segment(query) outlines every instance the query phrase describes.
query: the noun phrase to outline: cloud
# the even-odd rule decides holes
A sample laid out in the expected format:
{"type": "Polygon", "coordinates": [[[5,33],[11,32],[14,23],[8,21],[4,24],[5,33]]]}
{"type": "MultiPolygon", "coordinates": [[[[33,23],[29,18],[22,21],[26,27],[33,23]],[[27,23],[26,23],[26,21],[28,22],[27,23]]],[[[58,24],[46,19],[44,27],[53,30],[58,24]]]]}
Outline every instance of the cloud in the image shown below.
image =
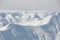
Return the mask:
{"type": "Polygon", "coordinates": [[[41,9],[54,11],[60,10],[60,2],[59,4],[58,0],[2,0],[0,4],[0,9],[8,9],[6,10],[11,9],[18,10],[22,9],[27,10],[31,9],[33,6],[37,9],[35,10],[41,10],[41,9]]]}

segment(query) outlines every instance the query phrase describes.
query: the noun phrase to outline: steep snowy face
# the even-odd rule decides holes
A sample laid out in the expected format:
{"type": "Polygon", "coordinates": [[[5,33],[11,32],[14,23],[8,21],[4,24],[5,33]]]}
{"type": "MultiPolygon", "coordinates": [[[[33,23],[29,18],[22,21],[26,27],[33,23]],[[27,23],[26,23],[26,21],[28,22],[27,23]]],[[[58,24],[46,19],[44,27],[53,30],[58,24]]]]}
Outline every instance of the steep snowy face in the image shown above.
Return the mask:
{"type": "Polygon", "coordinates": [[[29,12],[25,13],[22,17],[23,21],[22,19],[22,23],[20,23],[21,25],[28,26],[38,26],[47,24],[50,20],[52,16],[52,15],[47,14],[49,13],[43,12],[29,12]]]}
{"type": "MultiPolygon", "coordinates": [[[[0,15],[0,32],[2,32],[2,36],[4,36],[4,39],[6,37],[7,40],[8,40],[9,37],[9,40],[11,40],[10,37],[12,38],[12,40],[13,40],[13,37],[14,37],[14,39],[16,39],[17,40],[18,39],[18,40],[21,40],[21,38],[22,38],[22,40],[24,39],[25,40],[24,38],[26,38],[27,40],[58,40],[59,36],[58,36],[60,32],[58,32],[60,30],[60,19],[59,18],[60,18],[60,14],[57,13],[43,12],[44,11],[36,12],[36,11],[34,12],[32,11],[32,12],[25,12],[25,11],[24,12],[5,12],[4,14],[6,14],[6,16],[3,15],[3,13],[2,14],[0,13],[1,15],[0,15]],[[30,39],[30,36],[31,36],[31,39],[30,39]],[[6,36],[7,34],[8,36],[6,36]],[[55,35],[57,36],[55,37],[55,35]],[[10,28],[10,27],[12,27],[10,28]],[[33,36],[33,35],[35,35],[33,36]],[[55,39],[55,38],[57,38],[55,39]],[[57,34],[57,35],[56,34],[57,34]],[[13,36],[12,36],[13,35],[13,36]],[[22,37],[21,37],[22,36],[22,37]]],[[[1,34],[0,35],[1,35],[1,34]]],[[[1,40],[2,40],[2,39],[1,40]]]]}
{"type": "Polygon", "coordinates": [[[0,31],[3,31],[8,30],[8,25],[9,25],[7,20],[5,18],[6,14],[4,13],[0,13],[0,31]]]}
{"type": "Polygon", "coordinates": [[[30,21],[27,20],[22,23],[21,25],[32,26],[37,26],[44,25],[48,23],[49,23],[50,20],[52,16],[51,15],[46,17],[45,17],[40,20],[37,19],[39,18],[33,19],[30,21]]]}
{"type": "MultiPolygon", "coordinates": [[[[28,12],[22,11],[24,12],[20,12],[16,11],[18,12],[10,12],[0,13],[0,30],[1,30],[5,29],[3,28],[4,26],[7,30],[8,25],[6,28],[6,25],[13,23],[14,24],[27,26],[39,26],[44,25],[49,23],[51,18],[52,18],[53,15],[48,13],[48,12],[41,11],[39,12],[40,11],[36,12],[37,11],[33,12],[35,11],[28,12]],[[4,25],[3,26],[3,24],[4,24],[4,25]]],[[[57,15],[57,13],[53,14],[56,15],[57,15]]]]}
{"type": "MultiPolygon", "coordinates": [[[[13,23],[26,26],[38,26],[47,24],[50,20],[52,16],[52,15],[47,12],[42,11],[38,12],[40,11],[36,12],[35,10],[35,12],[33,11],[29,12],[31,11],[27,12],[26,12],[22,11],[24,12],[5,12],[6,15],[5,18],[9,23],[13,23]]],[[[2,19],[1,16],[0,19],[2,19]]],[[[0,14],[1,14],[1,13],[0,12],[0,14]]]]}

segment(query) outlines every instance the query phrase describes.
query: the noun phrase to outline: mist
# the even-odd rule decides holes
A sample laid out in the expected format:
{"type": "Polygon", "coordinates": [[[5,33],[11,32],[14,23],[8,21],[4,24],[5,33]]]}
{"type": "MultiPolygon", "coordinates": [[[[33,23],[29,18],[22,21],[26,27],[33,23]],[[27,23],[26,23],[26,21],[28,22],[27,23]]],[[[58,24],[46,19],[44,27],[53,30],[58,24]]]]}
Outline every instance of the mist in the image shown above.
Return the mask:
{"type": "Polygon", "coordinates": [[[58,0],[0,0],[0,10],[43,10],[56,11],[60,11],[60,1],[58,0]]]}

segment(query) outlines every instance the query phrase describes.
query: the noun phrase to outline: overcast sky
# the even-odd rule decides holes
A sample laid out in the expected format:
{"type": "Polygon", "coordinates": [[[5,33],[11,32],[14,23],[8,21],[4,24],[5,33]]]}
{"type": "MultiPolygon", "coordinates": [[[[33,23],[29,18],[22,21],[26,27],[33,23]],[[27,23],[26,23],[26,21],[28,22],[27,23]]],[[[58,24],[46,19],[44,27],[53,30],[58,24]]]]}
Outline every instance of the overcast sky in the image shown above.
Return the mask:
{"type": "Polygon", "coordinates": [[[55,11],[59,11],[60,9],[60,1],[58,0],[0,0],[0,9],[10,9],[19,10],[23,9],[24,10],[48,10],[55,11]]]}

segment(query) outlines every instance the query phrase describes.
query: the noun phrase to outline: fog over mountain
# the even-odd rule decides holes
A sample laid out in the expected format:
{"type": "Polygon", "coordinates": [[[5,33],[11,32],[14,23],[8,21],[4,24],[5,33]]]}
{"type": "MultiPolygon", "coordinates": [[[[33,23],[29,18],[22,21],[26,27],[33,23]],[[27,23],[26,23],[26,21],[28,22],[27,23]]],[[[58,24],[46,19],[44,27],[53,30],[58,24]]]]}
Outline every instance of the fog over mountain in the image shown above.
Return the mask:
{"type": "Polygon", "coordinates": [[[56,11],[60,11],[60,1],[58,0],[0,0],[0,10],[43,10],[56,11]]]}

